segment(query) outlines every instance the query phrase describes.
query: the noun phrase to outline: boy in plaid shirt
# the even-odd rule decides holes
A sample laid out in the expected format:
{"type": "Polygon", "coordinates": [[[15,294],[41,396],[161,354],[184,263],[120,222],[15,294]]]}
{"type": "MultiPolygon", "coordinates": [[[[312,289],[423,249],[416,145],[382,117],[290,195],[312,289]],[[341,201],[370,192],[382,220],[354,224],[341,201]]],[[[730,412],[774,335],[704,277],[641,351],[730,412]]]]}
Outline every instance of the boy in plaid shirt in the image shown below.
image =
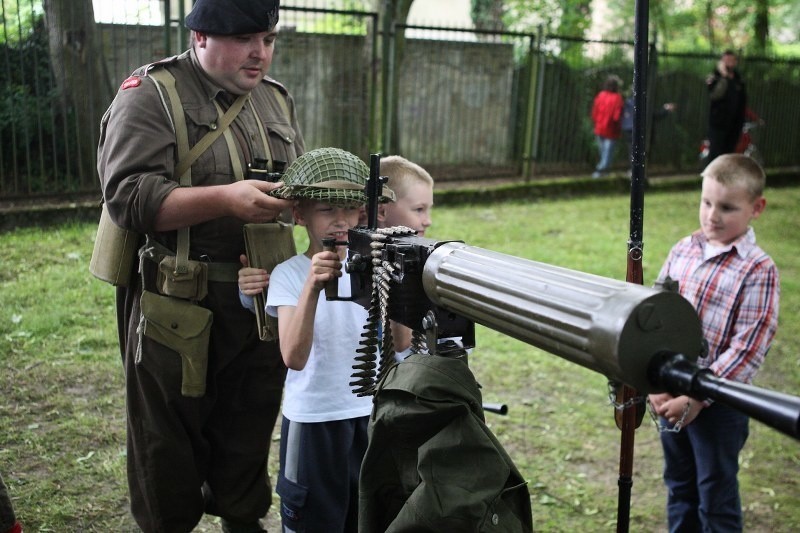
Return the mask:
{"type": "MultiPolygon", "coordinates": [[[[763,213],[766,203],[763,193],[765,174],[761,167],[750,158],[741,154],[727,154],[718,157],[704,170],[699,215],[700,229],[677,243],[672,249],[659,274],[660,281],[668,277],[678,281],[680,294],[693,304],[701,320],[704,336],[708,342],[708,354],[698,361],[699,366],[708,368],[718,377],[750,384],[761,365],[774,337],[778,324],[779,284],[778,271],[772,259],[756,244],[751,222],[763,213]]],[[[664,393],[648,396],[653,410],[671,426],[680,423],[677,431],[661,431],[661,439],[665,457],[664,482],[668,489],[667,513],[670,531],[742,531],[743,523],[738,484],[738,456],[748,436],[748,417],[730,407],[709,401],[701,402],[686,396],[675,397],[664,393]]]]}

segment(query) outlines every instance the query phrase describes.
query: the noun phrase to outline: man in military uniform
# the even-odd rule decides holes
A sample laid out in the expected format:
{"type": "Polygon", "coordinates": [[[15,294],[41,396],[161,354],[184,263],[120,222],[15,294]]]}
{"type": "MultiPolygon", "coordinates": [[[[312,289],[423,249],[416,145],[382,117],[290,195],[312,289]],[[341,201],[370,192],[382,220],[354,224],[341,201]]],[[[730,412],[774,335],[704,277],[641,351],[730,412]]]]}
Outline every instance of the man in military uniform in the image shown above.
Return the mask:
{"type": "Polygon", "coordinates": [[[192,48],[181,55],[138,69],[122,86],[102,120],[97,164],[109,217],[120,227],[142,234],[141,259],[126,288],[118,288],[117,309],[126,380],[128,472],[132,514],[144,532],[192,531],[205,513],[220,516],[225,532],[263,531],[258,518],[265,516],[272,498],[266,467],[272,429],[277,418],[285,373],[277,341],[260,342],[254,315],[239,304],[236,281],[240,254],[244,253],[243,224],[273,222],[290,203],[264,194],[278,185],[248,178],[248,163],[271,171],[278,160],[290,164],[304,149],[293,101],[284,87],[266,76],[272,60],[279,0],[198,0],[184,22],[192,32],[192,48]],[[187,160],[185,147],[195,147],[207,134],[226,130],[200,151],[186,173],[179,165],[187,160]],[[226,126],[226,112],[239,104],[241,110],[227,114],[234,119],[226,126]],[[186,280],[195,285],[189,292],[179,288],[186,280]],[[181,264],[181,246],[188,255],[181,264]]]}

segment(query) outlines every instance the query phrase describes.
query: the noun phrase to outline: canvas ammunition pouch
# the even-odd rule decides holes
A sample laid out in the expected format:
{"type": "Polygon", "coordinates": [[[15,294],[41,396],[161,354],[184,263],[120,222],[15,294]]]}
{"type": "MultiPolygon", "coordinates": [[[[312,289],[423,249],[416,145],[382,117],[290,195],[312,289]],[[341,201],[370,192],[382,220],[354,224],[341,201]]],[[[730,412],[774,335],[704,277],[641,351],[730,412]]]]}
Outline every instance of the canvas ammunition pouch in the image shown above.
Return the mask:
{"type": "Polygon", "coordinates": [[[139,247],[140,235],[135,232],[121,228],[112,221],[104,202],[102,209],[89,267],[90,273],[99,279],[115,286],[125,287],[129,285],[136,260],[136,251],[139,247]]]}
{"type": "Polygon", "coordinates": [[[140,303],[142,316],[141,333],[145,336],[174,351],[182,358],[182,375],[181,392],[184,397],[201,397],[205,394],[208,357],[208,349],[213,318],[213,313],[209,310],[185,300],[168,297],[143,290],[140,303]]]}
{"type": "Polygon", "coordinates": [[[166,256],[158,263],[157,280],[157,287],[161,294],[178,298],[198,301],[203,299],[207,295],[208,273],[207,264],[197,261],[187,260],[184,266],[180,269],[177,256],[166,256]]]}
{"type": "Polygon", "coordinates": [[[156,280],[156,289],[160,294],[196,301],[202,300],[207,294],[208,282],[236,282],[238,278],[238,271],[242,266],[238,263],[197,261],[188,258],[188,252],[179,241],[177,253],[171,250],[148,236],[144,245],[139,252],[142,258],[151,261],[157,265],[156,280]]]}

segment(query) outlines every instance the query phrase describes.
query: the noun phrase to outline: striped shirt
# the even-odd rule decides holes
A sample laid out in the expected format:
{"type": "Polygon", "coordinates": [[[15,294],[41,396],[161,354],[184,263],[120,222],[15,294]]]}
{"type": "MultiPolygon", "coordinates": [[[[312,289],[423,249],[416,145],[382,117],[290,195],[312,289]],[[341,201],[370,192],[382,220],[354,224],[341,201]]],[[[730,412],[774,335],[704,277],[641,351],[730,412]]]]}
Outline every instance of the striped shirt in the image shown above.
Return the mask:
{"type": "Polygon", "coordinates": [[[754,230],[750,227],[748,232],[726,247],[704,254],[709,245],[702,232],[698,231],[678,242],[672,249],[659,274],[659,281],[668,277],[678,281],[680,294],[692,304],[700,317],[704,336],[708,343],[708,355],[698,360],[698,366],[709,368],[718,377],[745,383],[752,382],[768,351],[777,329],[779,302],[779,280],[777,268],[772,259],[756,244],[754,230]]]}

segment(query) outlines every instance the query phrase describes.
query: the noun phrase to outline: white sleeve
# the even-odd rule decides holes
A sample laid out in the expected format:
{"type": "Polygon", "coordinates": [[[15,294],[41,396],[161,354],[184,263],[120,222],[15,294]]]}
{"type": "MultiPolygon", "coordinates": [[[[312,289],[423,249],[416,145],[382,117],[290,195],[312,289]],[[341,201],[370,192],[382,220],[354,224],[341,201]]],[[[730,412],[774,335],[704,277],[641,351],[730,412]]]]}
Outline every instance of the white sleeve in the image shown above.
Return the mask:
{"type": "Polygon", "coordinates": [[[254,297],[243,294],[239,289],[239,297],[241,305],[245,308],[255,313],[255,308],[254,297]]]}

